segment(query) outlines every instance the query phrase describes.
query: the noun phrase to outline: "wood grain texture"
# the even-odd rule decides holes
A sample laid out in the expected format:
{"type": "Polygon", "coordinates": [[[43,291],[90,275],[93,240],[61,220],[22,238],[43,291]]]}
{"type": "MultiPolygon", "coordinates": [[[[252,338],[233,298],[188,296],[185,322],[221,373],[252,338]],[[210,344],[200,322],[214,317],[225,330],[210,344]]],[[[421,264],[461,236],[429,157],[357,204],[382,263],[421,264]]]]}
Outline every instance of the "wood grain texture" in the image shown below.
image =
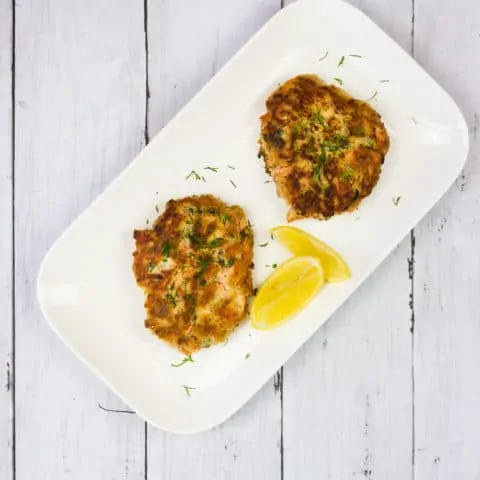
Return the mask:
{"type": "Polygon", "coordinates": [[[464,171],[447,194],[416,230],[415,299],[415,460],[415,480],[479,480],[480,473],[480,375],[477,368],[480,363],[480,298],[479,291],[480,257],[478,253],[480,234],[480,135],[479,130],[480,108],[480,56],[480,3],[473,1],[453,2],[442,0],[433,3],[427,0],[415,0],[415,54],[417,59],[455,99],[461,108],[470,127],[471,139],[471,152],[464,171]]]}
{"type": "Polygon", "coordinates": [[[0,244],[0,305],[2,313],[0,324],[0,458],[0,479],[10,480],[12,476],[13,456],[13,383],[14,377],[12,315],[13,315],[12,302],[12,176],[12,81],[12,6],[10,2],[0,1],[0,154],[0,223],[1,227],[0,244]]]}
{"type": "Polygon", "coordinates": [[[133,415],[104,412],[97,405],[118,409],[118,401],[57,339],[44,320],[37,305],[35,282],[40,262],[47,249],[65,228],[136,154],[144,144],[145,95],[145,66],[143,5],[129,0],[117,0],[113,9],[109,0],[20,0],[16,10],[16,109],[15,162],[16,366],[16,426],[17,480],[87,479],[99,480],[127,478],[131,480],[144,478],[144,424],[133,415]]]}
{"type": "MultiPolygon", "coordinates": [[[[304,480],[322,479],[343,480],[349,478],[404,480],[412,477],[412,418],[410,305],[411,282],[407,262],[410,255],[410,239],[407,238],[371,277],[284,368],[284,479],[289,480],[300,478],[304,480]]],[[[406,49],[410,49],[411,29],[411,2],[407,0],[386,3],[380,0],[365,0],[352,2],[369,15],[406,49]]]]}
{"type": "MultiPolygon", "coordinates": [[[[149,131],[154,135],[185,104],[243,44],[258,28],[280,8],[280,0],[239,0],[228,2],[221,0],[208,0],[201,2],[148,0],[149,83],[151,95],[149,105],[149,131]]],[[[148,435],[148,478],[161,479],[183,480],[196,478],[213,479],[280,479],[281,460],[280,451],[280,394],[275,392],[273,380],[229,421],[211,431],[188,437],[173,436],[150,428],[148,435]]]]}

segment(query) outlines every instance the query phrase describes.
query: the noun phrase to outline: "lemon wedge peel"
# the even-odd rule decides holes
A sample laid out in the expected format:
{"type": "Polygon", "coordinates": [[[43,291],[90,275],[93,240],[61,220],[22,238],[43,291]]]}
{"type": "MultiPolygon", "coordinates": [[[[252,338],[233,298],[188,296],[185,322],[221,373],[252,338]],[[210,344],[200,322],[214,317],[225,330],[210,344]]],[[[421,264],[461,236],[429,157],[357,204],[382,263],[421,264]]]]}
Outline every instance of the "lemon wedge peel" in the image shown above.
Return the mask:
{"type": "Polygon", "coordinates": [[[250,320],[253,327],[259,330],[270,330],[286,322],[306,306],[315,296],[324,284],[324,277],[322,265],[317,258],[305,256],[296,256],[283,263],[273,272],[269,275],[260,288],[252,303],[250,315],[250,320]]]}
{"type": "Polygon", "coordinates": [[[270,233],[295,256],[307,256],[317,258],[320,262],[323,268],[325,279],[328,282],[339,282],[347,280],[352,276],[349,267],[340,254],[331,247],[317,238],[302,230],[296,227],[288,226],[279,226],[271,229],[270,233]]]}

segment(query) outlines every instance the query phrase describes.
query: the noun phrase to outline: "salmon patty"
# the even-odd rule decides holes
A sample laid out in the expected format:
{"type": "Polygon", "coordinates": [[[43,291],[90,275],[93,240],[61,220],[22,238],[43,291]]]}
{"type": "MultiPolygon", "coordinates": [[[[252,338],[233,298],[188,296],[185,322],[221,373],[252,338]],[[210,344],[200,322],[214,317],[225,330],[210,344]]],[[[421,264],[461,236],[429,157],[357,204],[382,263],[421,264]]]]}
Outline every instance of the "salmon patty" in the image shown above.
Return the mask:
{"type": "Polygon", "coordinates": [[[267,111],[261,118],[260,156],[264,159],[266,170],[276,184],[277,192],[290,206],[287,216],[288,221],[309,217],[325,219],[342,212],[352,210],[371,193],[379,178],[384,159],[389,147],[389,137],[378,113],[366,102],[354,99],[338,87],[325,84],[317,75],[301,75],[287,81],[273,92],[266,102],[267,111]]]}
{"type": "Polygon", "coordinates": [[[242,207],[228,205],[212,195],[200,195],[169,201],[164,212],[155,221],[152,229],[134,231],[136,249],[133,255],[133,269],[138,285],[144,289],[146,297],[145,307],[148,314],[144,325],[156,335],[187,355],[205,347],[225,341],[246,315],[248,298],[253,294],[252,276],[253,262],[253,235],[251,226],[242,207]]]}

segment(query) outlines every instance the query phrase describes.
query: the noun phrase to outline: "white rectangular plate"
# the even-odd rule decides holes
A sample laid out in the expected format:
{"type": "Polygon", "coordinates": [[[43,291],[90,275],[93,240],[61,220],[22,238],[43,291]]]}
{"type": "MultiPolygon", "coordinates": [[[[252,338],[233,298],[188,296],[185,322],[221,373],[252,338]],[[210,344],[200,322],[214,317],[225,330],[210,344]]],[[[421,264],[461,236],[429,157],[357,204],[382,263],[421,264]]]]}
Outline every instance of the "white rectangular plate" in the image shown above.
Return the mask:
{"type": "Polygon", "coordinates": [[[135,411],[151,423],[167,431],[191,434],[220,424],[243,405],[330,316],[372,272],[448,188],[462,169],[468,150],[468,133],[463,117],[451,98],[396,44],[356,8],[337,0],[314,2],[303,0],[279,12],[144,150],[89,209],[61,236],[44,259],[38,281],[39,302],[46,318],[63,341],[135,411]],[[257,246],[269,240],[269,228],[285,223],[286,205],[277,197],[273,183],[267,183],[262,160],[257,159],[258,117],[264,110],[264,101],[280,82],[301,73],[318,73],[326,82],[340,76],[348,93],[363,100],[378,92],[372,103],[382,116],[392,139],[379,184],[358,210],[324,221],[307,220],[296,223],[338,249],[352,268],[352,280],[339,284],[327,285],[306,309],[281,328],[268,332],[254,331],[246,320],[225,345],[213,347],[195,354],[195,362],[176,369],[169,366],[183,357],[144,328],[143,292],[137,287],[131,270],[134,228],[142,228],[156,217],[155,205],[162,209],[168,199],[209,192],[245,208],[255,228],[255,279],[257,286],[271,270],[265,266],[288,258],[286,251],[272,241],[266,249],[257,246]],[[185,178],[192,169],[201,172],[207,183],[185,178]],[[204,169],[207,165],[221,168],[217,174],[204,169]],[[183,385],[195,388],[188,397],[183,385]],[[342,55],[346,62],[337,66],[342,55]],[[397,206],[392,200],[401,197],[397,206]]]}

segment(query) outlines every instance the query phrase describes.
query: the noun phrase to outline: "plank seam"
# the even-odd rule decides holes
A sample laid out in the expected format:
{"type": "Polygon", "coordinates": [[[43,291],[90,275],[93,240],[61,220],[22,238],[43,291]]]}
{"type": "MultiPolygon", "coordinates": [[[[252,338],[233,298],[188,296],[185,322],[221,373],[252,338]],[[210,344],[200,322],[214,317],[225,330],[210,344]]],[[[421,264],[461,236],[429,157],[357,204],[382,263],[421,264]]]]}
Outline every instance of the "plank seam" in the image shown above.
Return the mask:
{"type": "MultiPolygon", "coordinates": [[[[409,276],[411,283],[411,296],[410,300],[411,316],[411,324],[410,328],[411,334],[411,400],[412,408],[411,412],[412,418],[412,449],[411,453],[412,469],[412,480],[415,480],[415,463],[416,459],[415,442],[416,441],[415,434],[415,318],[414,291],[415,283],[414,279],[415,275],[415,229],[412,229],[410,237],[411,249],[411,256],[409,262],[409,276]]],[[[415,57],[415,0],[411,0],[411,9],[412,13],[411,18],[411,53],[412,57],[415,57]]]]}
{"type": "MultiPolygon", "coordinates": [[[[145,146],[149,143],[150,138],[149,131],[149,124],[148,120],[149,114],[149,101],[150,97],[149,78],[149,54],[148,31],[148,0],[144,0],[144,38],[145,60],[145,108],[144,131],[144,136],[145,146]]],[[[147,422],[144,422],[144,480],[148,480],[148,426],[147,422]]]]}
{"type": "MultiPolygon", "coordinates": [[[[410,327],[411,337],[411,394],[412,436],[412,449],[411,453],[412,471],[412,480],[415,480],[415,464],[416,460],[415,431],[415,307],[414,302],[415,298],[414,294],[415,280],[415,244],[416,240],[415,235],[415,229],[412,228],[410,238],[411,248],[409,263],[409,277],[411,284],[410,303],[409,303],[411,311],[410,327]]],[[[412,57],[415,57],[415,0],[411,0],[411,8],[412,12],[411,19],[411,53],[412,57]]]]}
{"type": "Polygon", "coordinates": [[[12,197],[11,239],[12,243],[12,306],[12,322],[11,329],[12,333],[11,348],[11,370],[10,374],[11,386],[12,410],[12,425],[11,429],[12,441],[12,479],[16,480],[16,373],[16,331],[15,327],[16,323],[15,308],[16,303],[15,288],[15,272],[16,268],[15,257],[15,152],[15,123],[16,117],[15,102],[16,92],[15,88],[16,68],[15,69],[16,61],[15,53],[16,43],[16,7],[15,0],[11,0],[11,5],[12,13],[11,20],[12,24],[11,33],[12,42],[11,51],[11,169],[12,173],[11,177],[12,197]]]}

